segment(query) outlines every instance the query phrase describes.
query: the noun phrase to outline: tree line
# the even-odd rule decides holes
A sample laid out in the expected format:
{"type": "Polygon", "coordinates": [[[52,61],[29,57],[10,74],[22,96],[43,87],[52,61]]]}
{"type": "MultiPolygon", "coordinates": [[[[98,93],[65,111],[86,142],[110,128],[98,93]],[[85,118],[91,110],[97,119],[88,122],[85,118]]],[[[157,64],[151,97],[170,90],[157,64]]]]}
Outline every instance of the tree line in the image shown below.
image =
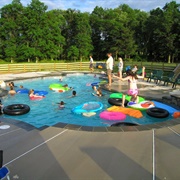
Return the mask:
{"type": "Polygon", "coordinates": [[[45,4],[38,0],[32,0],[25,8],[19,0],[13,0],[11,4],[6,5],[0,9],[0,59],[9,62],[34,62],[46,60],[67,60],[65,61],[87,60],[90,54],[92,55],[95,60],[101,60],[106,59],[106,55],[108,52],[112,52],[115,59],[117,59],[119,55],[125,59],[140,61],[145,60],[164,62],[178,62],[180,57],[180,50],[179,46],[180,42],[180,4],[178,4],[174,1],[168,3],[162,8],[157,8],[147,12],[131,8],[127,5],[123,4],[116,8],[112,9],[106,9],[96,6],[92,12],[93,13],[83,12],[73,9],[64,10],[56,9],[48,11],[48,8],[45,4]]]}

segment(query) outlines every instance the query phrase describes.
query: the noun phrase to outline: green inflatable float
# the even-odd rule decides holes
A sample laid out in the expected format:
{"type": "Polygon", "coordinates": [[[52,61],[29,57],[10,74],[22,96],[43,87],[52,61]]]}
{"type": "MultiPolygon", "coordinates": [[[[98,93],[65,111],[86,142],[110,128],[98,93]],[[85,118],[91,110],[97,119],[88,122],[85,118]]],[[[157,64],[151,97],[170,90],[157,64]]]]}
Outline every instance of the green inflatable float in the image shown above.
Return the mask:
{"type": "Polygon", "coordinates": [[[51,84],[49,87],[49,89],[55,91],[60,92],[64,92],[69,90],[71,88],[67,87],[63,87],[63,85],[61,84],[51,84]]]}
{"type": "MultiPolygon", "coordinates": [[[[110,98],[117,98],[122,99],[123,95],[123,93],[112,93],[111,95],[110,93],[110,98]]],[[[126,95],[125,99],[128,101],[131,101],[131,96],[127,95],[126,95]]],[[[146,100],[142,97],[138,96],[139,98],[139,102],[145,101],[146,100]]]]}

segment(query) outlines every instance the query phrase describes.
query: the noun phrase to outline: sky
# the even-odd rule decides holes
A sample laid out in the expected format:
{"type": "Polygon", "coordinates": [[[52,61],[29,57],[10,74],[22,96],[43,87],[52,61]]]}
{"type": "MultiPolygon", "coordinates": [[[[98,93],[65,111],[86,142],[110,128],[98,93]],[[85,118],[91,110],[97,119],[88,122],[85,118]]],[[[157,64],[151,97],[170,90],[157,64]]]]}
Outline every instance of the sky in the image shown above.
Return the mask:
{"type": "MultiPolygon", "coordinates": [[[[112,8],[112,9],[116,8],[120,5],[122,4],[126,4],[130,6],[133,9],[137,9],[148,12],[153,9],[159,8],[163,8],[167,2],[168,3],[172,1],[173,0],[40,0],[40,2],[42,2],[46,5],[48,6],[48,10],[57,9],[66,10],[70,8],[70,9],[74,9],[79,10],[82,12],[89,12],[91,13],[96,6],[98,6],[104,8],[112,8]]],[[[12,0],[0,0],[0,8],[8,4],[11,4],[12,0]]],[[[31,0],[20,0],[20,2],[24,5],[22,6],[26,6],[31,3],[31,0]]],[[[177,3],[180,3],[180,0],[176,0],[177,3]]]]}

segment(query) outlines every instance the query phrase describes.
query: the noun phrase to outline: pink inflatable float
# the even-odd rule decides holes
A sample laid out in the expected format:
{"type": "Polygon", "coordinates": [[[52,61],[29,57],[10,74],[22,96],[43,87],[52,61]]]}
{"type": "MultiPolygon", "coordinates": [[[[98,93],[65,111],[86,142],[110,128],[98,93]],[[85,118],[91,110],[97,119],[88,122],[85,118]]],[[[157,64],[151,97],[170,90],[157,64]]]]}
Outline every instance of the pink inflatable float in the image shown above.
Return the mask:
{"type": "Polygon", "coordinates": [[[46,97],[44,96],[30,96],[30,100],[40,100],[46,97]]]}
{"type": "Polygon", "coordinates": [[[126,115],[120,112],[114,112],[104,111],[100,113],[100,118],[106,120],[124,120],[126,117],[126,115]]]}

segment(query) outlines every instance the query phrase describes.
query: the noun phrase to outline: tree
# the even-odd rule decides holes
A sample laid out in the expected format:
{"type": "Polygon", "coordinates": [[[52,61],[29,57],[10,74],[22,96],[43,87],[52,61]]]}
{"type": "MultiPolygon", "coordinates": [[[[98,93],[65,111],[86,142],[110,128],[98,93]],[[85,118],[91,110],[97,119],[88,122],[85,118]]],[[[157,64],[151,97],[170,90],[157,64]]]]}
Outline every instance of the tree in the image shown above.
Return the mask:
{"type": "Polygon", "coordinates": [[[106,10],[105,10],[101,7],[96,6],[90,16],[90,23],[92,31],[92,34],[91,39],[92,37],[93,52],[92,52],[94,59],[104,59],[106,55],[107,51],[106,44],[104,40],[106,39],[107,34],[105,30],[105,26],[106,26],[105,22],[106,14],[106,10]]]}
{"type": "Polygon", "coordinates": [[[59,10],[54,10],[47,12],[45,15],[45,21],[43,29],[43,33],[44,41],[41,41],[45,43],[43,44],[42,45],[42,50],[43,54],[45,54],[47,59],[52,59],[50,60],[56,59],[60,59],[60,57],[63,51],[63,47],[65,43],[65,38],[62,36],[61,31],[61,30],[65,23],[65,20],[63,16],[59,10]]]}
{"type": "Polygon", "coordinates": [[[175,57],[178,58],[179,50],[177,49],[179,49],[177,45],[179,42],[179,34],[178,32],[180,23],[179,18],[180,13],[179,10],[179,5],[174,2],[174,1],[166,5],[163,9],[158,8],[154,10],[150,11],[150,15],[147,21],[146,31],[148,32],[150,37],[149,39],[148,46],[148,50],[150,57],[152,57],[157,61],[169,62],[169,63],[173,61],[175,57]]]}
{"type": "MultiPolygon", "coordinates": [[[[44,51],[43,53],[43,48],[46,43],[44,37],[44,26],[46,23],[46,17],[45,13],[47,9],[47,6],[46,6],[38,0],[32,0],[30,4],[25,9],[23,18],[22,23],[22,34],[21,39],[23,43],[22,46],[22,48],[27,51],[25,52],[24,52],[27,56],[28,62],[32,60],[36,60],[37,61],[44,58],[45,56],[44,51]]],[[[21,53],[23,52],[21,51],[20,51],[21,53]]]]}
{"type": "Polygon", "coordinates": [[[91,28],[89,22],[89,14],[87,13],[77,13],[75,16],[75,28],[74,45],[78,48],[79,52],[79,58],[82,62],[82,59],[87,57],[91,52],[93,48],[92,44],[91,35],[91,28]]]}
{"type": "Polygon", "coordinates": [[[19,0],[13,0],[11,4],[4,6],[1,10],[0,28],[1,36],[0,34],[1,42],[1,50],[4,58],[12,62],[16,59],[18,51],[18,48],[20,44],[20,38],[21,34],[20,29],[21,18],[22,18],[23,7],[19,0]]]}

